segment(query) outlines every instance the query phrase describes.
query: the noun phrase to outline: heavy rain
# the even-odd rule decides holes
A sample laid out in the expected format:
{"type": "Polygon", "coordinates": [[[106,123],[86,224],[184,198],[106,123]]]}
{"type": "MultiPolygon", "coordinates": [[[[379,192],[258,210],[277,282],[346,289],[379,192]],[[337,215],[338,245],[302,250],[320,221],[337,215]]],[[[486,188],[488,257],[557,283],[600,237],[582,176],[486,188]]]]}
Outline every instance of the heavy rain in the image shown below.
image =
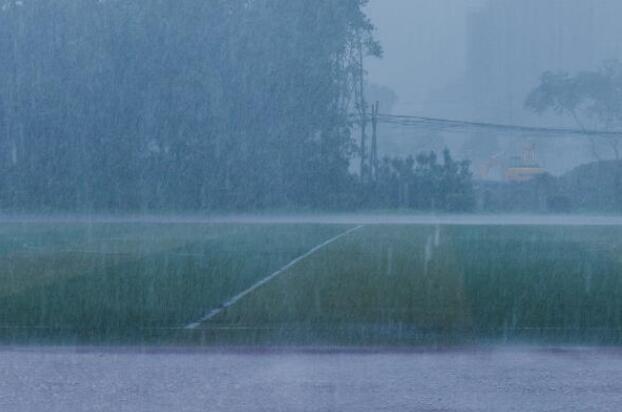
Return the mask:
{"type": "Polygon", "coordinates": [[[0,0],[0,410],[5,411],[545,411],[618,411],[622,398],[622,6],[620,0],[0,0]]]}

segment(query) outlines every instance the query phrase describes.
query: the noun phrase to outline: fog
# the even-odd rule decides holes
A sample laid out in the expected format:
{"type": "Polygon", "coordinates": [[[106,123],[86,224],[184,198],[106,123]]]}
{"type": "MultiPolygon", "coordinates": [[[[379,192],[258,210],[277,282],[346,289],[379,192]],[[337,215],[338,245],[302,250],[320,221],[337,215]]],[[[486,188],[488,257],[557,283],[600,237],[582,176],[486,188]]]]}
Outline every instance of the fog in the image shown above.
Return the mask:
{"type": "Polygon", "coordinates": [[[535,410],[619,410],[622,367],[622,17],[621,0],[0,0],[0,411],[184,411],[535,410]]]}
{"type": "MultiPolygon", "coordinates": [[[[384,85],[396,91],[399,101],[392,108],[393,113],[497,123],[557,127],[562,126],[577,127],[577,123],[569,116],[560,116],[550,113],[539,115],[525,107],[525,101],[530,91],[538,84],[540,76],[547,71],[572,73],[597,69],[606,61],[619,59],[622,52],[622,32],[617,18],[622,12],[622,4],[616,0],[593,1],[572,0],[478,1],[375,0],[366,9],[377,27],[377,35],[386,51],[382,60],[372,59],[368,65],[370,82],[384,85]]],[[[425,135],[436,132],[387,127],[382,130],[385,153],[393,155],[407,150],[436,149],[447,145],[462,157],[469,157],[478,167],[485,167],[491,157],[506,158],[519,154],[526,145],[536,144],[540,161],[552,174],[561,174],[576,166],[594,159],[583,139],[564,139],[563,135],[552,139],[536,139],[528,133],[517,138],[500,131],[492,136],[446,135],[442,134],[431,139],[425,135]]],[[[585,119],[585,124],[590,124],[591,119],[585,119]]]]}
{"type": "Polygon", "coordinates": [[[400,100],[392,110],[396,113],[407,114],[412,113],[433,117],[441,117],[464,118],[464,103],[459,101],[460,94],[447,91],[443,97],[444,108],[437,105],[430,107],[429,101],[463,77],[467,68],[467,22],[469,14],[476,12],[485,1],[466,1],[444,0],[435,1],[419,0],[372,0],[366,9],[377,29],[377,36],[384,48],[384,57],[380,59],[371,59],[368,64],[369,78],[371,82],[386,85],[397,92],[400,100]]]}
{"type": "MultiPolygon", "coordinates": [[[[402,114],[417,114],[423,116],[517,124],[540,124],[546,121],[524,109],[524,101],[531,88],[535,87],[541,74],[546,71],[568,71],[591,70],[608,60],[619,59],[622,54],[622,28],[617,24],[622,8],[620,2],[613,0],[592,1],[576,0],[519,1],[505,0],[492,1],[482,0],[372,0],[366,9],[377,29],[377,36],[384,48],[385,53],[383,59],[371,59],[368,64],[369,81],[390,87],[398,93],[399,101],[393,111],[402,114]]],[[[548,125],[563,124],[565,119],[547,118],[548,125]]]]}

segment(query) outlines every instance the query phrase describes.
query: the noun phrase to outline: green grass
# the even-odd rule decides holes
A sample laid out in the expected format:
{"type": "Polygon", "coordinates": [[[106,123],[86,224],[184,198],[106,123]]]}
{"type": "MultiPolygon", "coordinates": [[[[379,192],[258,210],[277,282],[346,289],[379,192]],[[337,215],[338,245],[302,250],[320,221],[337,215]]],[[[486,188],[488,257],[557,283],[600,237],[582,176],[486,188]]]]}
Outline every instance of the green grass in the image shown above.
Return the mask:
{"type": "Polygon", "coordinates": [[[210,323],[258,328],[256,336],[269,341],[311,341],[354,344],[367,343],[383,344],[440,343],[489,340],[551,340],[569,342],[619,342],[622,330],[622,240],[620,228],[582,227],[445,226],[440,228],[437,247],[435,226],[369,226],[306,261],[210,323]]]}
{"type": "Polygon", "coordinates": [[[206,311],[280,267],[317,244],[345,229],[339,226],[255,225],[136,224],[23,225],[2,228],[0,270],[0,333],[5,338],[40,339],[53,338],[109,342],[168,336],[167,328],[177,328],[201,316],[206,311]]]}
{"type": "Polygon", "coordinates": [[[538,341],[612,343],[622,342],[622,227],[584,226],[474,226],[372,225],[356,231],[324,248],[243,299],[195,331],[185,331],[182,327],[318,244],[352,227],[347,225],[121,224],[29,224],[0,224],[0,340],[4,342],[80,342],[113,343],[142,342],[185,343],[407,345],[432,342],[442,344],[481,341],[538,341]]]}

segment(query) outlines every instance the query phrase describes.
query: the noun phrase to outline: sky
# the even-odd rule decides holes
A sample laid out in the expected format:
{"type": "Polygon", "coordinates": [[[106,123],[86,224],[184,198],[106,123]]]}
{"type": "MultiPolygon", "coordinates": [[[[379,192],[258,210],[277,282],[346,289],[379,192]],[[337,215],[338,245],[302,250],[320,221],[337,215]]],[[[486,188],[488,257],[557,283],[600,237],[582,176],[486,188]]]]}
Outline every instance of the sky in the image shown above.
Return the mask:
{"type": "Polygon", "coordinates": [[[433,115],[426,113],[424,107],[429,95],[440,88],[457,80],[463,75],[465,69],[466,45],[466,18],[469,10],[477,6],[483,1],[473,0],[371,0],[367,8],[368,15],[377,27],[377,37],[384,47],[384,57],[380,59],[370,59],[367,63],[370,82],[390,87],[397,93],[400,99],[394,110],[395,113],[404,114],[433,115]]]}
{"type": "MultiPolygon", "coordinates": [[[[512,125],[547,127],[578,127],[574,119],[549,112],[541,115],[525,108],[526,97],[539,83],[543,73],[549,71],[575,73],[584,70],[598,70],[606,60],[622,59],[622,29],[618,21],[622,12],[622,0],[370,0],[366,12],[377,29],[376,36],[384,47],[384,57],[380,59],[369,58],[366,63],[369,82],[392,88],[400,100],[393,108],[393,114],[421,116],[512,125]]],[[[494,141],[485,145],[489,152],[483,151],[480,137],[454,134],[438,136],[426,130],[416,133],[411,128],[386,128],[381,131],[383,138],[382,150],[392,155],[448,147],[460,157],[467,157],[474,161],[487,161],[490,155],[516,156],[524,146],[533,144],[536,140],[527,134],[518,140],[497,133],[492,137],[494,141]],[[475,141],[480,159],[475,159],[472,146],[475,141]]],[[[554,173],[561,173],[581,163],[593,160],[592,150],[582,139],[575,138],[568,141],[537,139],[538,160],[554,173]]],[[[583,123],[595,128],[593,119],[583,118],[583,123]]],[[[604,147],[605,157],[611,152],[604,147]]]]}

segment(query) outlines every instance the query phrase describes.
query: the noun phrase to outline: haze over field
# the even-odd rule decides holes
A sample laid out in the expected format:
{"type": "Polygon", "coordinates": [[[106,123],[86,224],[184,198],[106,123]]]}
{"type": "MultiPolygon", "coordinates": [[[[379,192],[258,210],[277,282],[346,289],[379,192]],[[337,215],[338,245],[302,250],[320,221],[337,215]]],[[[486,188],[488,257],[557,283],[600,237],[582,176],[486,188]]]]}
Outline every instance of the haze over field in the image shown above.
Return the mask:
{"type": "MultiPolygon", "coordinates": [[[[398,99],[394,105],[384,105],[385,109],[397,114],[412,114],[431,117],[510,124],[558,127],[579,127],[572,116],[538,115],[524,107],[525,100],[545,71],[576,72],[594,70],[607,61],[620,59],[622,55],[622,33],[616,17],[622,15],[622,4],[614,0],[593,1],[573,0],[524,1],[448,0],[429,1],[425,0],[372,0],[366,9],[377,27],[377,36],[385,50],[382,60],[371,59],[368,64],[370,82],[388,87],[396,92],[398,99]]],[[[501,131],[472,136],[468,134],[434,134],[434,139],[425,139],[430,131],[385,127],[381,134],[385,140],[383,152],[394,156],[405,150],[438,149],[446,145],[461,156],[467,157],[480,166],[489,162],[492,156],[509,157],[520,154],[525,145],[536,143],[539,160],[550,173],[561,174],[580,164],[595,160],[589,148],[581,139],[541,139],[527,133],[517,137],[501,131]]],[[[582,127],[599,128],[589,117],[582,120],[582,127]]],[[[604,157],[614,156],[605,152],[604,157]]]]}
{"type": "Polygon", "coordinates": [[[622,0],[0,0],[0,411],[194,411],[491,410],[620,410],[622,325],[622,0]]]}
{"type": "MultiPolygon", "coordinates": [[[[377,28],[377,36],[385,51],[382,60],[371,59],[368,64],[370,81],[387,86],[396,91],[400,99],[393,109],[395,113],[492,122],[539,124],[541,119],[524,110],[523,102],[528,90],[537,84],[539,76],[546,70],[571,72],[592,69],[606,60],[619,59],[622,55],[622,29],[615,23],[622,10],[622,5],[616,0],[589,1],[579,0],[528,0],[519,2],[507,0],[492,1],[482,0],[372,0],[365,9],[377,28]],[[481,96],[494,101],[496,105],[484,105],[481,96]],[[488,81],[486,89],[473,90],[488,81]]],[[[561,124],[563,120],[551,118],[549,124],[561,124]]]]}

